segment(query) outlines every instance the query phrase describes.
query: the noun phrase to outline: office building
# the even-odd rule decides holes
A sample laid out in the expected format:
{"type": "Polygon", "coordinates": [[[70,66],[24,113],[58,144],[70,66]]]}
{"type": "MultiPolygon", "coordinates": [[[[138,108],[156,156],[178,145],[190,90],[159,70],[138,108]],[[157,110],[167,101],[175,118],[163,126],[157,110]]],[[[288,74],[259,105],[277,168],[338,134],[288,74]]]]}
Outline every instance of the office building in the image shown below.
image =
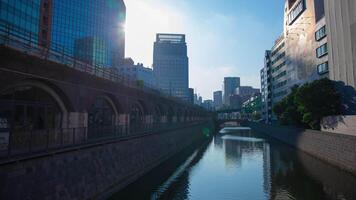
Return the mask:
{"type": "Polygon", "coordinates": [[[246,96],[250,97],[255,94],[260,92],[260,89],[257,89],[250,86],[240,86],[237,90],[237,94],[241,96],[246,96]]]}
{"type": "Polygon", "coordinates": [[[356,2],[352,0],[339,1],[329,0],[286,0],[284,11],[284,32],[276,41],[270,52],[266,52],[265,59],[265,66],[260,72],[261,79],[262,105],[262,114],[264,121],[268,123],[274,120],[272,110],[273,106],[286,96],[294,85],[300,85],[322,78],[329,78],[336,81],[343,81],[345,85],[355,87],[356,81],[356,28],[356,2]]]}
{"type": "Polygon", "coordinates": [[[224,80],[224,103],[226,106],[230,106],[230,96],[232,96],[236,94],[236,88],[237,90],[240,86],[240,78],[238,77],[225,77],[224,80]]]}
{"type": "Polygon", "coordinates": [[[204,103],[203,101],[202,105],[205,109],[209,111],[213,111],[214,109],[213,100],[204,100],[204,103]]]}
{"type": "Polygon", "coordinates": [[[110,1],[94,0],[89,1],[57,0],[0,0],[0,19],[1,27],[9,27],[12,33],[23,37],[40,46],[48,48],[52,51],[69,56],[90,64],[106,67],[116,67],[121,64],[124,58],[125,46],[125,36],[124,27],[126,15],[126,8],[123,0],[110,1]]]}
{"type": "Polygon", "coordinates": [[[172,96],[177,97],[185,101],[189,101],[188,88],[189,84],[188,75],[189,72],[188,67],[187,45],[185,39],[185,35],[181,34],[157,34],[155,43],[154,44],[153,67],[158,88],[162,90],[165,93],[172,96]]]}
{"type": "Polygon", "coordinates": [[[189,103],[194,104],[195,100],[194,93],[194,89],[193,88],[189,88],[188,90],[189,92],[188,93],[189,99],[189,103]]]}
{"type": "Polygon", "coordinates": [[[134,64],[134,61],[130,58],[126,58],[123,63],[123,64],[119,66],[118,70],[119,74],[123,75],[125,78],[125,80],[132,81],[136,81],[138,85],[144,86],[146,87],[155,88],[155,82],[153,70],[151,68],[145,67],[140,63],[134,64]]]}
{"type": "Polygon", "coordinates": [[[265,52],[264,61],[264,67],[261,69],[260,73],[261,83],[261,104],[262,118],[265,123],[269,123],[271,122],[272,114],[272,84],[271,80],[272,80],[271,59],[271,52],[272,51],[268,50],[265,52]]]}
{"type": "Polygon", "coordinates": [[[1,28],[6,29],[13,34],[20,33],[23,35],[27,34],[32,35],[31,42],[37,43],[39,37],[41,9],[41,0],[25,0],[27,1],[19,0],[0,0],[0,18],[1,28]]]}
{"type": "Polygon", "coordinates": [[[272,47],[270,57],[271,55],[271,75],[272,95],[272,108],[275,103],[276,103],[283,99],[289,92],[288,78],[287,74],[286,57],[285,41],[284,34],[282,34],[275,42],[274,46],[272,47]]]}
{"type": "Polygon", "coordinates": [[[243,116],[249,119],[254,119],[256,120],[260,118],[261,116],[261,111],[262,107],[261,100],[261,93],[257,93],[253,95],[242,104],[242,112],[243,116]]]}
{"type": "MultiPolygon", "coordinates": [[[[325,17],[324,0],[286,0],[285,6],[284,31],[285,56],[288,58],[285,65],[286,77],[287,82],[286,86],[290,88],[294,85],[300,85],[324,77],[328,77],[328,51],[327,38],[325,32],[325,17]]],[[[277,95],[284,97],[285,93],[282,88],[277,95]]],[[[281,86],[283,82],[279,82],[281,86]]]]}
{"type": "Polygon", "coordinates": [[[341,81],[345,83],[345,85],[352,86],[355,90],[356,86],[356,0],[325,0],[325,28],[321,27],[316,34],[321,38],[327,36],[328,43],[327,47],[329,56],[328,62],[323,64],[323,63],[318,67],[319,71],[329,71],[329,78],[336,81],[341,81]]]}
{"type": "Polygon", "coordinates": [[[230,95],[229,98],[229,104],[230,102],[229,108],[232,109],[240,109],[242,108],[242,104],[244,100],[243,99],[240,95],[234,94],[232,95],[230,95]]]}
{"type": "Polygon", "coordinates": [[[215,109],[220,109],[223,105],[223,95],[222,91],[216,91],[213,93],[213,97],[214,105],[215,109]]]}

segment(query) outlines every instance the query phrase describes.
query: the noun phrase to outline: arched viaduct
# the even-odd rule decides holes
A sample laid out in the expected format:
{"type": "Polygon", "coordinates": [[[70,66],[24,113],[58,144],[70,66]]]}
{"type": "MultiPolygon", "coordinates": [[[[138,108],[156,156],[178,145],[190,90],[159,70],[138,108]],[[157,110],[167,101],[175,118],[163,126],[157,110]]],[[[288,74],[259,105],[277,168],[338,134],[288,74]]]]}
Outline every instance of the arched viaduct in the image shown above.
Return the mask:
{"type": "Polygon", "coordinates": [[[48,140],[55,140],[55,143],[75,140],[79,142],[106,137],[135,134],[155,128],[202,121],[210,116],[202,109],[175,99],[164,96],[153,90],[144,90],[140,88],[129,87],[123,84],[92,75],[86,72],[50,61],[5,47],[0,47],[0,52],[2,56],[0,70],[0,117],[7,120],[11,140],[23,140],[27,137],[40,137],[42,133],[47,135],[48,140]],[[64,135],[69,132],[76,135],[69,139],[64,135]]]}

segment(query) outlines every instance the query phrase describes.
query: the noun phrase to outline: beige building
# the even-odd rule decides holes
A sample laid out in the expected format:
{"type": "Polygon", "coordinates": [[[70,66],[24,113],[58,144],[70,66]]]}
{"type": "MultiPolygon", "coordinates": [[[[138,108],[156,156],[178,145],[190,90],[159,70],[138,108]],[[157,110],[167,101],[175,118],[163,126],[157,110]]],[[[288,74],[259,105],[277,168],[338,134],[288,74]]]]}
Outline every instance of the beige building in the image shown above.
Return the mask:
{"type": "Polygon", "coordinates": [[[326,34],[320,34],[325,28],[324,6],[320,6],[323,4],[323,0],[286,0],[285,7],[284,28],[286,59],[286,66],[288,85],[289,88],[296,84],[302,84],[306,82],[318,79],[322,77],[328,76],[328,56],[327,39],[326,34]]]}
{"type": "Polygon", "coordinates": [[[347,85],[356,87],[356,0],[286,0],[285,5],[284,30],[286,54],[286,64],[289,88],[295,84],[302,84],[306,82],[325,77],[338,81],[342,81],[347,85]]]}
{"type": "MultiPolygon", "coordinates": [[[[296,84],[302,84],[306,82],[325,77],[329,78],[332,80],[344,82],[348,86],[352,86],[355,90],[356,86],[356,0],[286,0],[285,5],[284,35],[287,78],[287,87],[289,88],[296,84]]],[[[356,115],[351,111],[344,116],[332,116],[325,118],[321,127],[325,131],[349,134],[354,134],[356,129],[355,127],[356,115]]]]}
{"type": "Polygon", "coordinates": [[[325,13],[327,32],[328,37],[329,61],[329,74],[330,79],[338,81],[343,81],[347,85],[354,86],[352,87],[356,88],[356,0],[325,0],[325,13]]]}

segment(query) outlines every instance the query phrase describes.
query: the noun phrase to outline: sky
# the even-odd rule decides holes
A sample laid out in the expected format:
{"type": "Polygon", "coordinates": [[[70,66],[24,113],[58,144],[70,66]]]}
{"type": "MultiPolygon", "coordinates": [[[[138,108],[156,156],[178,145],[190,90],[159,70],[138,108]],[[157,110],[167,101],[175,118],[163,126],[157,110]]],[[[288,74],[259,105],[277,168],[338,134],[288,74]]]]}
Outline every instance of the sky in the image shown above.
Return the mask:
{"type": "Polygon", "coordinates": [[[125,0],[127,11],[125,30],[126,34],[126,57],[132,57],[136,63],[142,63],[148,67],[152,67],[153,59],[153,45],[156,33],[179,33],[186,34],[189,62],[189,86],[205,99],[212,99],[214,91],[223,89],[223,78],[227,76],[237,76],[241,78],[241,85],[260,88],[259,70],[263,67],[265,49],[271,49],[275,40],[283,32],[283,14],[284,0],[125,0]]]}

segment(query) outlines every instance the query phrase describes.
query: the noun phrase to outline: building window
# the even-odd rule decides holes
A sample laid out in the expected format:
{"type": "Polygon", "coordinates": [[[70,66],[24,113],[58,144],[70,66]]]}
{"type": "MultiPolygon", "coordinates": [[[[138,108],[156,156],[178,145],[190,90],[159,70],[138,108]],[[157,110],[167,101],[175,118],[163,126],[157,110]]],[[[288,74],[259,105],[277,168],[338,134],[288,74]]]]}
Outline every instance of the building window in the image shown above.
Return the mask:
{"type": "Polygon", "coordinates": [[[321,20],[325,15],[325,11],[324,0],[314,0],[315,16],[315,21],[317,22],[321,20]]]}
{"type": "Polygon", "coordinates": [[[317,68],[318,74],[322,75],[320,74],[324,74],[328,72],[329,72],[328,62],[327,62],[317,65],[317,68]]]}
{"type": "Polygon", "coordinates": [[[293,24],[294,21],[302,14],[306,7],[305,4],[304,0],[300,0],[302,1],[299,1],[295,7],[289,12],[288,17],[288,21],[289,25],[293,24]]]}
{"type": "Polygon", "coordinates": [[[284,41],[280,46],[278,46],[273,52],[272,50],[271,57],[272,57],[280,51],[285,45],[284,41]]]}
{"type": "Polygon", "coordinates": [[[285,66],[286,62],[285,61],[283,62],[279,65],[272,69],[272,73],[274,73],[280,69],[284,66],[285,66]]]}
{"type": "Polygon", "coordinates": [[[316,52],[317,58],[320,58],[324,56],[328,53],[327,44],[328,43],[326,43],[322,45],[316,49],[316,52]]]}
{"type": "Polygon", "coordinates": [[[281,59],[285,57],[285,52],[284,52],[280,54],[272,61],[272,65],[273,65],[279,61],[281,59]]]}
{"type": "Polygon", "coordinates": [[[315,36],[316,41],[319,41],[325,37],[326,37],[326,26],[323,26],[323,27],[316,31],[315,36]]]}

